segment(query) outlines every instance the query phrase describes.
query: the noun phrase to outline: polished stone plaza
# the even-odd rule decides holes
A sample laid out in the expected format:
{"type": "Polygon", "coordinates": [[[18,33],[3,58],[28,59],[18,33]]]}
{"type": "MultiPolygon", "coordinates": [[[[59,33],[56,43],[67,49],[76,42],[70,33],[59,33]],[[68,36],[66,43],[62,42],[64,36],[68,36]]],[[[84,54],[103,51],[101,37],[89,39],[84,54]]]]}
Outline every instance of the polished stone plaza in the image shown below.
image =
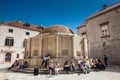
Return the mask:
{"type": "Polygon", "coordinates": [[[37,76],[32,75],[34,74],[30,74],[15,72],[9,71],[8,72],[7,67],[11,65],[1,64],[0,65],[0,80],[119,80],[120,78],[120,66],[109,66],[106,70],[106,71],[93,72],[93,71],[89,73],[91,74],[82,74],[78,75],[77,73],[73,74],[60,74],[56,76],[54,75],[50,75],[52,76],[40,74],[37,76]]]}

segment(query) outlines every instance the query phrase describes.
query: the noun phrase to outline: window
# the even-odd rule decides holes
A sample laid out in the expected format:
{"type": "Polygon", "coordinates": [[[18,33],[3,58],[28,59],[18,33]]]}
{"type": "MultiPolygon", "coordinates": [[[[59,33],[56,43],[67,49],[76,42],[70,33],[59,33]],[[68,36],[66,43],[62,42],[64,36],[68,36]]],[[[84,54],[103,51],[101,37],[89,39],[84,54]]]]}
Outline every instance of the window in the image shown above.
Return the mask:
{"type": "Polygon", "coordinates": [[[7,52],[5,55],[5,62],[11,62],[11,53],[7,52]]]}
{"type": "Polygon", "coordinates": [[[83,38],[87,38],[87,36],[86,32],[82,33],[81,34],[83,38]]]}
{"type": "Polygon", "coordinates": [[[13,33],[13,29],[9,29],[8,31],[9,33],[13,33]]]}
{"type": "MultiPolygon", "coordinates": [[[[101,33],[101,37],[102,41],[106,41],[110,39],[109,31],[108,30],[108,25],[109,27],[108,22],[106,22],[101,24],[100,23],[101,33]]],[[[104,44],[103,45],[104,47],[104,44]]]]}
{"type": "Polygon", "coordinates": [[[14,44],[14,39],[11,37],[9,37],[5,39],[5,46],[13,46],[14,44]]]}
{"type": "Polygon", "coordinates": [[[108,28],[108,22],[102,24],[100,24],[101,30],[101,36],[108,36],[109,35],[108,28]]]}
{"type": "Polygon", "coordinates": [[[30,33],[28,32],[26,32],[26,35],[30,35],[30,33]]]}

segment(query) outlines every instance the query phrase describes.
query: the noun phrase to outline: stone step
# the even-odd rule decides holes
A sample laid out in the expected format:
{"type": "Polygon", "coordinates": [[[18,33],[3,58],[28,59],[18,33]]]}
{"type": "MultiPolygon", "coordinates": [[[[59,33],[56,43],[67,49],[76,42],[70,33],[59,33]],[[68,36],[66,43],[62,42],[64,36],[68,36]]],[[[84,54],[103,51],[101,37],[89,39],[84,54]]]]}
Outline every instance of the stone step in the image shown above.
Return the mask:
{"type": "MultiPolygon", "coordinates": [[[[34,72],[34,68],[30,69],[25,69],[21,70],[23,69],[12,68],[11,70],[16,72],[29,73],[33,73],[34,72]]],[[[49,73],[48,69],[39,69],[39,74],[49,74],[49,73]]],[[[81,73],[81,71],[77,69],[78,70],[72,71],[67,72],[70,74],[77,73],[81,73]]],[[[67,73],[63,70],[59,70],[59,74],[65,74],[67,73]]],[[[53,72],[53,74],[54,74],[54,73],[53,72]]]]}

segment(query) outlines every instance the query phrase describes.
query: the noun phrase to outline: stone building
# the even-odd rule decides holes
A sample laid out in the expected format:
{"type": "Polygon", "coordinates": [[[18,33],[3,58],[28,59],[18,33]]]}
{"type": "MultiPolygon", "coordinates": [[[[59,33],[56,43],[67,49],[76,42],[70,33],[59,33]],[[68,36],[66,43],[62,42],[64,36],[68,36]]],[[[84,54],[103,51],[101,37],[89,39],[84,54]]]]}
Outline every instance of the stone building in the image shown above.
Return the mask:
{"type": "Polygon", "coordinates": [[[23,59],[24,53],[25,53],[24,51],[25,47],[24,49],[25,45],[25,40],[31,37],[38,35],[40,31],[37,27],[31,24],[26,23],[19,21],[13,21],[9,22],[0,22],[0,63],[13,63],[13,61],[15,61],[17,59],[23,59]]]}
{"type": "Polygon", "coordinates": [[[41,57],[45,55],[50,55],[51,59],[56,60],[60,62],[62,65],[65,61],[66,60],[71,60],[73,59],[77,61],[79,59],[83,59],[82,49],[81,47],[82,41],[82,37],[79,37],[81,36],[75,34],[72,30],[62,25],[52,25],[54,26],[50,26],[42,30],[40,34],[34,37],[28,39],[27,42],[26,48],[25,51],[25,59],[23,59],[28,61],[30,66],[36,66],[40,65],[41,61],[41,57]]]}
{"type": "Polygon", "coordinates": [[[97,11],[96,13],[86,19],[85,23],[77,28],[78,30],[78,34],[82,36],[85,36],[87,40],[87,44],[88,48],[89,57],[95,58],[97,57],[101,57],[103,60],[103,55],[105,54],[107,55],[109,59],[109,63],[112,64],[120,64],[120,2],[111,6],[108,6],[104,5],[102,10],[97,11]]]}

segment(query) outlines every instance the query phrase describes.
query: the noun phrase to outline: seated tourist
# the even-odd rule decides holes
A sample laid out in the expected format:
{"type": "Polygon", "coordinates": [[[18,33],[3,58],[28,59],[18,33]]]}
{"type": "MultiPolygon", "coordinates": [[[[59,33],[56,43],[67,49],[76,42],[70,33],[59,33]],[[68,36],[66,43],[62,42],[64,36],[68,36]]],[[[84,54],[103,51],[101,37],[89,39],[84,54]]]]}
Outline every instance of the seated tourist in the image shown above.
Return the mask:
{"type": "Polygon", "coordinates": [[[80,69],[81,69],[83,73],[89,73],[90,72],[90,68],[89,67],[86,63],[86,61],[82,61],[80,64],[80,69]]]}
{"type": "Polygon", "coordinates": [[[12,68],[18,67],[19,65],[19,64],[18,60],[14,60],[16,61],[12,64],[12,66],[7,69],[10,70],[12,68]]]}
{"type": "Polygon", "coordinates": [[[105,67],[102,63],[102,61],[99,57],[98,59],[98,69],[101,70],[105,70],[105,67]]]}
{"type": "Polygon", "coordinates": [[[69,67],[70,65],[70,71],[75,71],[75,64],[73,60],[71,60],[69,67]]]}
{"type": "Polygon", "coordinates": [[[51,76],[52,72],[54,72],[54,64],[52,60],[51,60],[48,65],[49,73],[51,76]]]}
{"type": "Polygon", "coordinates": [[[28,68],[28,62],[26,60],[23,65],[20,66],[20,69],[27,68],[28,68]]]}
{"type": "Polygon", "coordinates": [[[90,62],[90,69],[95,69],[95,63],[94,59],[91,59],[90,62]]]}
{"type": "Polygon", "coordinates": [[[54,65],[55,75],[57,75],[59,70],[59,63],[56,61],[54,65]]]}
{"type": "Polygon", "coordinates": [[[98,71],[99,69],[99,65],[97,57],[95,60],[95,71],[98,71]]]}
{"type": "Polygon", "coordinates": [[[64,72],[65,70],[68,75],[68,71],[70,71],[70,69],[69,62],[67,61],[65,61],[64,65],[63,69],[64,67],[64,72]]]}

